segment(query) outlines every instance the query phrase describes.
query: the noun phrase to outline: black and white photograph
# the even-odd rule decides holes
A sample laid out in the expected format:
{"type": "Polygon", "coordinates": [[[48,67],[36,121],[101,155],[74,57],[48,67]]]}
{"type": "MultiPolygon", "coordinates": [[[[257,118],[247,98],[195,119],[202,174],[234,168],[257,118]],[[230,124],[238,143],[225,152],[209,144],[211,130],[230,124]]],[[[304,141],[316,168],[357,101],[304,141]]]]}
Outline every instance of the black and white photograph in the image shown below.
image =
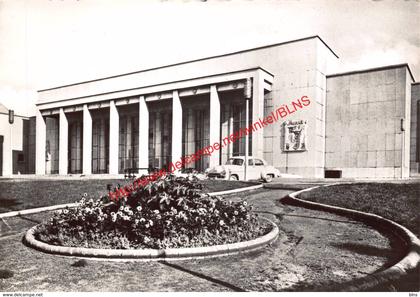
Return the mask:
{"type": "Polygon", "coordinates": [[[335,294],[419,296],[420,283],[420,1],[388,0],[79,0],[0,0],[0,292],[2,297],[41,297],[77,294],[83,296],[188,293],[192,294],[273,293],[282,295],[335,294]]]}

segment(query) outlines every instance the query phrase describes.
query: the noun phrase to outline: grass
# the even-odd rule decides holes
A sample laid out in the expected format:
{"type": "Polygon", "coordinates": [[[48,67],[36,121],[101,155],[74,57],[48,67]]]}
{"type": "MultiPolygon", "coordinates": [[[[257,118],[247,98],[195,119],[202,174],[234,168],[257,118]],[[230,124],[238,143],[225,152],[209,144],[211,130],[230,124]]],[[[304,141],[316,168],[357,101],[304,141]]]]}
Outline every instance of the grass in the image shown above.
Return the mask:
{"type": "Polygon", "coordinates": [[[308,192],[302,193],[300,197],[307,200],[342,207],[353,209],[376,214],[401,224],[409,229],[418,236],[420,236],[419,224],[420,220],[419,204],[420,202],[420,183],[404,183],[400,184],[392,183],[357,183],[355,184],[337,185],[326,187],[321,187],[308,192]]]}
{"type": "MultiPolygon", "coordinates": [[[[301,194],[300,198],[311,201],[377,214],[383,217],[394,221],[408,228],[418,237],[420,236],[420,214],[419,210],[420,198],[420,183],[357,183],[359,184],[337,185],[326,187],[321,187],[301,194]]],[[[371,291],[416,291],[420,290],[419,276],[419,266],[418,268],[399,279],[380,284],[371,289],[371,291]]]]}
{"type": "MultiPolygon", "coordinates": [[[[247,200],[261,216],[269,218],[281,226],[281,235],[276,242],[262,250],[223,257],[172,262],[125,262],[82,260],[38,252],[22,245],[20,235],[2,237],[0,244],[0,267],[14,272],[14,276],[7,279],[0,279],[0,291],[120,291],[183,291],[229,291],[233,290],[266,291],[289,291],[328,290],[332,285],[354,277],[361,277],[376,270],[388,261],[387,254],[377,255],[355,252],[347,248],[337,248],[337,244],[353,244],[357,246],[366,245],[371,252],[389,250],[387,239],[361,224],[336,223],[324,218],[341,219],[336,216],[298,208],[289,207],[278,203],[278,199],[287,195],[289,191],[259,189],[249,192],[244,192],[228,196],[229,200],[239,196],[247,200]],[[353,235],[351,238],[343,238],[343,234],[353,235]],[[345,275],[334,274],[337,271],[345,272],[345,275]]],[[[28,216],[11,218],[6,221],[18,232],[22,232],[51,215],[45,212],[28,216]]]]}
{"type": "MultiPolygon", "coordinates": [[[[80,200],[81,196],[85,193],[90,197],[99,197],[107,193],[107,185],[112,183],[115,187],[118,183],[123,185],[129,182],[129,180],[118,179],[112,180],[106,179],[66,180],[37,180],[15,179],[0,180],[0,213],[18,210],[68,203],[72,203],[80,200]]],[[[204,187],[203,191],[210,192],[222,191],[254,185],[257,183],[238,181],[214,180],[203,180],[204,187]]]]}
{"type": "Polygon", "coordinates": [[[257,182],[235,181],[221,180],[220,180],[206,180],[202,181],[204,186],[203,190],[207,192],[216,192],[230,190],[234,189],[239,188],[247,187],[260,184],[257,182]]]}

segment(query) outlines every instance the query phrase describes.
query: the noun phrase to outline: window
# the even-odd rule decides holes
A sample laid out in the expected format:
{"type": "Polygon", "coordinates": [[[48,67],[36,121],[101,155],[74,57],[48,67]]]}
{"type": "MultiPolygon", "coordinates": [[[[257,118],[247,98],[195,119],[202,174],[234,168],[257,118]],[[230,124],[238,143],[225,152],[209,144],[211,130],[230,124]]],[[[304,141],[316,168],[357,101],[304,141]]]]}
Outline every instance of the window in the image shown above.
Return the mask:
{"type": "Polygon", "coordinates": [[[242,166],[244,162],[244,160],[235,158],[230,158],[226,163],[226,165],[233,165],[242,166]]]}
{"type": "Polygon", "coordinates": [[[264,162],[263,161],[259,159],[255,159],[254,162],[255,162],[255,166],[264,166],[264,162]]]}
{"type": "Polygon", "coordinates": [[[119,172],[123,174],[124,169],[131,168],[139,168],[138,159],[138,143],[139,133],[138,129],[139,125],[139,119],[137,115],[121,114],[119,121],[119,160],[119,172]]]}
{"type": "Polygon", "coordinates": [[[342,171],[340,170],[325,170],[325,178],[341,178],[342,176],[342,171]]]}
{"type": "Polygon", "coordinates": [[[248,159],[248,164],[249,166],[253,166],[254,165],[253,160],[254,159],[248,159]]]}
{"type": "Polygon", "coordinates": [[[25,162],[24,154],[22,153],[18,153],[17,158],[17,162],[21,163],[25,162]]]}

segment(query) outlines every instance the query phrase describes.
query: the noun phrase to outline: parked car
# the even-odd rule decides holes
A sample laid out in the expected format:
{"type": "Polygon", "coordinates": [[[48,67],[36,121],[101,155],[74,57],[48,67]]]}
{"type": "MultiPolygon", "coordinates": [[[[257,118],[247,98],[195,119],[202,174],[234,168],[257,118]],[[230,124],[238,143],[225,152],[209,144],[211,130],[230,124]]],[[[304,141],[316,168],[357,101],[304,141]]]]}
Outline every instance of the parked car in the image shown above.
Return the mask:
{"type": "Polygon", "coordinates": [[[185,168],[179,171],[175,172],[175,175],[179,177],[183,177],[187,178],[188,177],[195,176],[197,179],[202,180],[206,179],[206,175],[203,173],[192,168],[185,168]]]}
{"type": "MultiPolygon", "coordinates": [[[[244,175],[245,156],[236,156],[238,157],[233,157],[227,160],[226,164],[213,167],[206,170],[206,174],[208,178],[212,178],[234,180],[245,180],[244,175]]],[[[261,179],[267,182],[271,182],[273,178],[280,176],[280,171],[274,167],[270,165],[264,160],[260,158],[255,158],[250,156],[248,157],[247,176],[247,180],[256,179],[261,179]]]]}

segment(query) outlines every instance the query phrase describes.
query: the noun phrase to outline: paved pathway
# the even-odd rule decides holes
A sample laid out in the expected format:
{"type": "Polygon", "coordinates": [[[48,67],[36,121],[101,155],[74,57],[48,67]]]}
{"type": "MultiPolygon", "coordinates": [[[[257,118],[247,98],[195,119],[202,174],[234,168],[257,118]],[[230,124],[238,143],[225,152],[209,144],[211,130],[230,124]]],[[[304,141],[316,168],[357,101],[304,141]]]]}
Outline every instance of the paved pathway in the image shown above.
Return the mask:
{"type": "Polygon", "coordinates": [[[85,266],[77,267],[78,259],[45,254],[24,246],[21,242],[24,231],[48,217],[47,213],[7,219],[6,224],[0,221],[1,228],[0,241],[0,267],[14,272],[14,276],[7,279],[0,279],[0,291],[270,291],[333,290],[334,285],[375,272],[397,261],[401,253],[391,239],[360,223],[335,215],[283,205],[278,202],[279,198],[285,196],[288,192],[284,190],[258,190],[251,193],[244,193],[240,195],[254,205],[256,212],[273,220],[280,226],[281,236],[274,244],[259,251],[232,256],[206,259],[165,262],[119,262],[87,260],[85,266]]]}

